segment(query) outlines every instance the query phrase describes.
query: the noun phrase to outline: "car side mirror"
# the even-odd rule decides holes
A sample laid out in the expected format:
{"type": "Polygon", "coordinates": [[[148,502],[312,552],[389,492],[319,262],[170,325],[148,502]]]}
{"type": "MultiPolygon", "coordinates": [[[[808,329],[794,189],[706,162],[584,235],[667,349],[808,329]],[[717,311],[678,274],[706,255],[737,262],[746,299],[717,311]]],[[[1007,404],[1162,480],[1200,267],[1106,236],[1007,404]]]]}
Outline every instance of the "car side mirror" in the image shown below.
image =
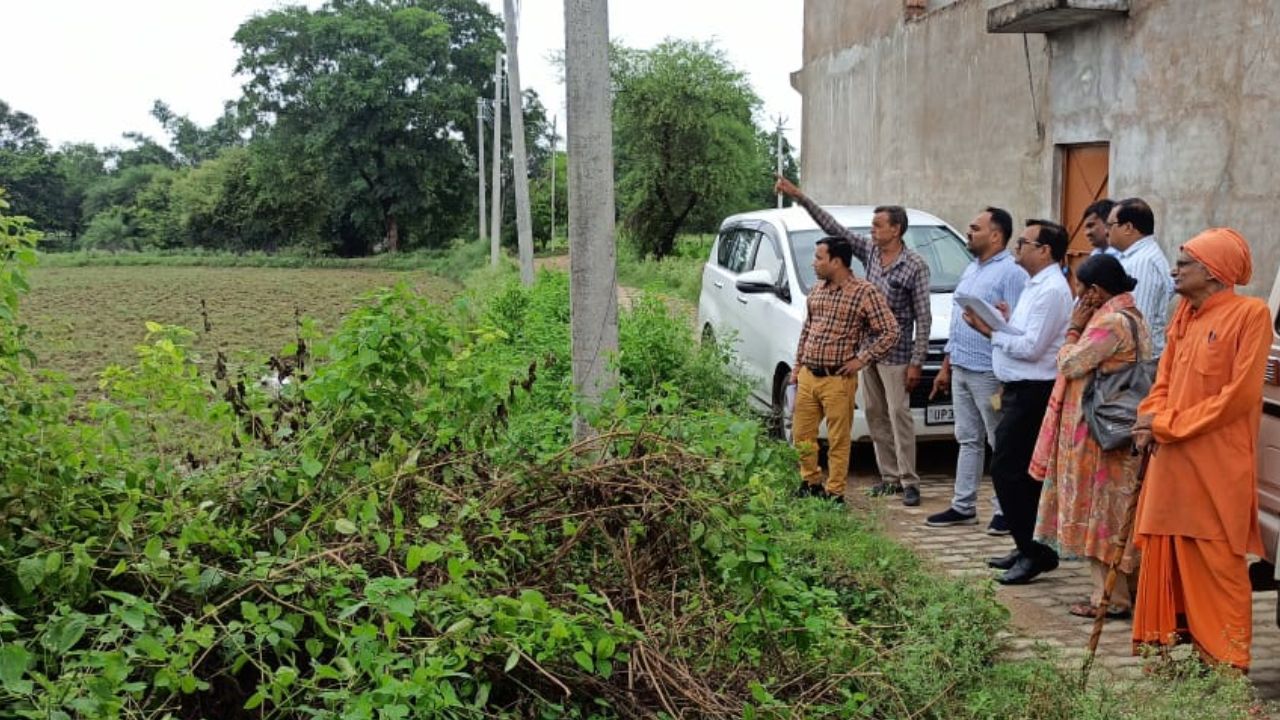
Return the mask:
{"type": "Polygon", "coordinates": [[[741,275],[735,283],[736,288],[741,292],[747,294],[760,294],[765,293],[776,294],[778,290],[772,273],[764,269],[749,271],[741,275]]]}

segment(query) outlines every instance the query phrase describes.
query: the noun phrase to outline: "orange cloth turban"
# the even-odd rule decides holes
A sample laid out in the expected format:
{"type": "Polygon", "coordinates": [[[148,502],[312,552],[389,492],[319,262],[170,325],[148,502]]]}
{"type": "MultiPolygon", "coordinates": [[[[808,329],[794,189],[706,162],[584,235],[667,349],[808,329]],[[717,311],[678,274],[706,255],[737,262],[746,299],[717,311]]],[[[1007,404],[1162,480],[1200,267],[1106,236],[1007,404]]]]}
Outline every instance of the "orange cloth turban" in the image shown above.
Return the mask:
{"type": "Polygon", "coordinates": [[[1251,278],[1252,270],[1251,252],[1247,241],[1236,231],[1230,228],[1212,228],[1202,232],[1184,244],[1181,249],[1204,266],[1214,278],[1229,286],[1247,284],[1251,278]]]}

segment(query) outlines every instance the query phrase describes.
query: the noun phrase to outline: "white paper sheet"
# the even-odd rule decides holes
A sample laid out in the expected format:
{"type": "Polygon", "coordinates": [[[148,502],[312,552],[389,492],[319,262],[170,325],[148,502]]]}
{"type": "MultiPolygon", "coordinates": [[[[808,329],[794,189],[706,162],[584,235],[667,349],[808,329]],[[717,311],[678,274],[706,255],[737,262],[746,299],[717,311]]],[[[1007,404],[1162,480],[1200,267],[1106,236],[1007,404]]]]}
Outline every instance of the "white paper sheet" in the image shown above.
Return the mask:
{"type": "Polygon", "coordinates": [[[981,298],[963,293],[955,293],[954,298],[956,302],[964,308],[972,312],[995,331],[1002,332],[1012,335],[1023,335],[1024,331],[1008,324],[998,309],[981,298]]]}

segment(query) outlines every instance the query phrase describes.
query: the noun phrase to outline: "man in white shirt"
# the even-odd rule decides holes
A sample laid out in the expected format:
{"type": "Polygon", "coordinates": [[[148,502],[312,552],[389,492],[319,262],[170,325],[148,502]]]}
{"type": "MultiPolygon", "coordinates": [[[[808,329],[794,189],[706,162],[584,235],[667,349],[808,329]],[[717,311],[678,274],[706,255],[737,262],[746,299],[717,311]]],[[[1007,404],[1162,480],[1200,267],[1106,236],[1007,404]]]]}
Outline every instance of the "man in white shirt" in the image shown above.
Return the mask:
{"type": "Polygon", "coordinates": [[[1146,321],[1150,330],[1154,357],[1159,357],[1164,350],[1170,307],[1174,294],[1169,262],[1154,236],[1154,216],[1149,204],[1138,198],[1128,198],[1118,202],[1111,211],[1107,222],[1108,240],[1111,247],[1119,251],[1118,257],[1127,274],[1138,281],[1133,293],[1136,306],[1146,321]]]}
{"type": "Polygon", "coordinates": [[[992,559],[988,565],[1007,571],[997,580],[1003,584],[1024,584],[1059,565],[1056,551],[1032,538],[1042,483],[1028,475],[1028,468],[1057,373],[1057,352],[1063,344],[1073,306],[1073,295],[1060,267],[1068,247],[1068,236],[1063,226],[1044,220],[1031,219],[1015,245],[1016,261],[1030,277],[1007,322],[1013,331],[996,331],[968,310],[963,318],[977,331],[991,338],[993,371],[1002,384],[1001,404],[1002,416],[996,430],[991,473],[998,498],[1017,549],[1008,556],[992,559]]]}

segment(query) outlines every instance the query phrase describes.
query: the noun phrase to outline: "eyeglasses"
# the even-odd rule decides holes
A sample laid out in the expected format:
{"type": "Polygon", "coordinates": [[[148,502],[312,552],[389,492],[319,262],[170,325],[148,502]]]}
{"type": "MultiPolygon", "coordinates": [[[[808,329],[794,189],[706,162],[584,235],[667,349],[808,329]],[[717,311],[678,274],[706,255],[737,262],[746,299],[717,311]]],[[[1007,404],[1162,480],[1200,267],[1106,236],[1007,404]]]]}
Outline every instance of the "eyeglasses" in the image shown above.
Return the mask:
{"type": "Polygon", "coordinates": [[[1025,244],[1032,244],[1038,247],[1044,247],[1046,244],[1038,241],[1033,241],[1022,238],[1018,238],[1017,242],[1017,246],[1020,250],[1025,244]]]}

